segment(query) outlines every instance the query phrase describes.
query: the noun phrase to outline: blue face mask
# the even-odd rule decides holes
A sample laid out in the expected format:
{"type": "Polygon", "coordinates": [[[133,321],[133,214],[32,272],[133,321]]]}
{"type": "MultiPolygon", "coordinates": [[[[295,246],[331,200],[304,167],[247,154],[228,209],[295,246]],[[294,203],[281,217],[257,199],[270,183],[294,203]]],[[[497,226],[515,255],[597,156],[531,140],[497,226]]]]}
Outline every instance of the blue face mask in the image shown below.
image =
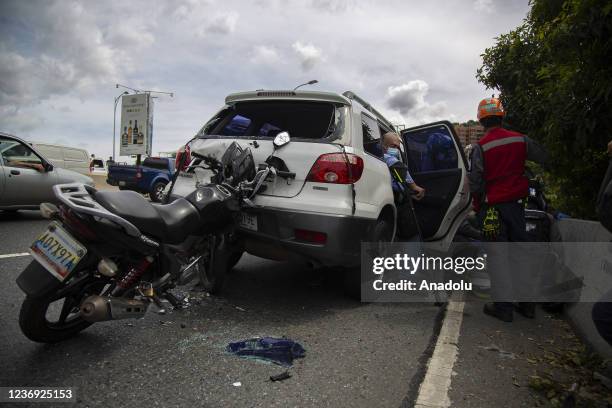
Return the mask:
{"type": "Polygon", "coordinates": [[[387,149],[387,154],[388,154],[398,159],[399,161],[400,157],[400,151],[398,148],[390,147],[388,148],[387,149]]]}

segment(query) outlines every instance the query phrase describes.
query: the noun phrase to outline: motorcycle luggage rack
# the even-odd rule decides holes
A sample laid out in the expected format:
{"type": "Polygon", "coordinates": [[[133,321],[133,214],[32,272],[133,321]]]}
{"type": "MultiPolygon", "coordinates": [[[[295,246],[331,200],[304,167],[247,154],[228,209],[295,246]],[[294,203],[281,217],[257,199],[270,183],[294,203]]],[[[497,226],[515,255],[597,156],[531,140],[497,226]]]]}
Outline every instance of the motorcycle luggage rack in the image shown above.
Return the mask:
{"type": "Polygon", "coordinates": [[[93,187],[79,183],[71,183],[67,184],[60,184],[53,186],[53,190],[56,197],[64,204],[78,212],[83,213],[102,218],[107,219],[124,228],[129,235],[139,237],[142,235],[138,228],[128,221],[109,211],[93,199],[92,195],[98,191],[93,187]]]}

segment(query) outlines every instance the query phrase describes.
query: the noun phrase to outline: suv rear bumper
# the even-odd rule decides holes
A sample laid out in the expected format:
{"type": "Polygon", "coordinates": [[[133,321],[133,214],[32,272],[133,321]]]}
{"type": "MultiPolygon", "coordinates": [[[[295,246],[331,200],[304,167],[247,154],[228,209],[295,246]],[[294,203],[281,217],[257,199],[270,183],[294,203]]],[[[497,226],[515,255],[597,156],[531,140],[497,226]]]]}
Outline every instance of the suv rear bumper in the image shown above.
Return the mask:
{"type": "Polygon", "coordinates": [[[354,266],[360,264],[361,242],[367,240],[376,224],[377,219],[372,219],[342,215],[333,215],[265,208],[266,209],[251,209],[244,211],[248,214],[257,216],[257,232],[239,227],[247,252],[264,258],[278,260],[294,260],[310,262],[316,266],[354,266]],[[296,239],[295,234],[296,229],[318,232],[326,234],[326,243],[307,242],[296,239]]]}

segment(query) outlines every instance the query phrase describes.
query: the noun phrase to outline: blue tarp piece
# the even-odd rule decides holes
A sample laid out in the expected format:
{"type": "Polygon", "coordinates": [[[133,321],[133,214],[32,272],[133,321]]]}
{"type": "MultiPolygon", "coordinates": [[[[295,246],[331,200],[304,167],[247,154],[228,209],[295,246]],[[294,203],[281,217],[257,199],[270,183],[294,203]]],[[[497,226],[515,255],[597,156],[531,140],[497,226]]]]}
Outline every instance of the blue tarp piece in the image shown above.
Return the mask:
{"type": "Polygon", "coordinates": [[[305,356],[305,349],[298,343],[292,340],[283,338],[262,337],[250,339],[229,343],[226,349],[227,352],[240,356],[257,358],[273,362],[280,365],[288,367],[292,365],[294,358],[300,358],[305,356]]]}

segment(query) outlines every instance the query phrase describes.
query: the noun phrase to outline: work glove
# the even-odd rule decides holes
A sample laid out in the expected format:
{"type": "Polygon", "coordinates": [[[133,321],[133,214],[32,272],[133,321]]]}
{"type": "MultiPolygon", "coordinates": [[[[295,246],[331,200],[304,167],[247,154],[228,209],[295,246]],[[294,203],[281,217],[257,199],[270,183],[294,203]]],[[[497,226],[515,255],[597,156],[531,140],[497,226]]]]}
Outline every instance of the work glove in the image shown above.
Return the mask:
{"type": "Polygon", "coordinates": [[[485,216],[482,223],[482,234],[484,238],[488,241],[495,241],[499,235],[501,231],[501,222],[499,212],[496,207],[488,207],[486,211],[485,216]]]}

